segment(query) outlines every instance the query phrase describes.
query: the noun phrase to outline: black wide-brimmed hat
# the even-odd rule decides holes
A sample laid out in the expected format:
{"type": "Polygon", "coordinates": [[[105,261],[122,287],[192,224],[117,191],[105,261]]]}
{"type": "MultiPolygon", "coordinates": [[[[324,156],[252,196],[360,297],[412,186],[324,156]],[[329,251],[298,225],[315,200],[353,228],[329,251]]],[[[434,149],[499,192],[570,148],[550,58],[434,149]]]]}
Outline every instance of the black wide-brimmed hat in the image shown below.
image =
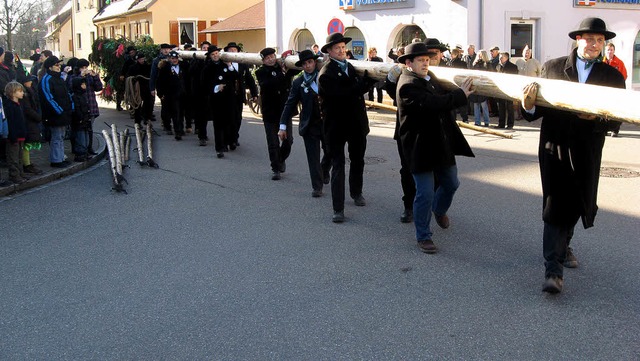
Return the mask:
{"type": "Polygon", "coordinates": [[[229,42],[224,48],[223,50],[226,52],[229,50],[227,49],[233,48],[231,47],[238,49],[236,50],[241,51],[241,48],[235,43],[237,42],[229,42]]]}
{"type": "Polygon", "coordinates": [[[580,24],[578,30],[573,31],[568,34],[570,38],[575,40],[577,35],[580,35],[586,33],[590,33],[601,34],[605,36],[605,40],[613,39],[616,35],[615,33],[607,30],[605,22],[599,18],[591,17],[589,18],[585,18],[580,24]]]}
{"type": "Polygon", "coordinates": [[[174,47],[171,45],[166,43],[162,43],[161,45],[160,43],[160,48],[163,49],[171,49],[174,47]]]}
{"type": "Polygon", "coordinates": [[[443,52],[448,50],[447,46],[439,41],[437,38],[429,38],[425,40],[424,44],[428,47],[426,48],[439,50],[443,52]]]}
{"type": "Polygon", "coordinates": [[[326,44],[321,48],[321,52],[326,53],[328,48],[334,45],[342,42],[346,44],[350,42],[353,39],[349,37],[344,37],[344,35],[340,33],[336,32],[329,35],[326,39],[326,44]]]}
{"type": "Polygon", "coordinates": [[[224,49],[220,48],[218,48],[217,45],[210,45],[207,50],[206,55],[208,56],[212,53],[216,51],[220,51],[224,49]]]}
{"type": "Polygon", "coordinates": [[[399,63],[404,63],[404,61],[408,59],[412,59],[417,56],[433,54],[436,54],[435,48],[430,48],[424,43],[419,42],[417,43],[412,43],[405,47],[405,53],[397,58],[399,63]]]}
{"type": "Polygon", "coordinates": [[[301,67],[305,61],[306,62],[307,60],[314,59],[315,60],[319,58],[319,56],[315,54],[312,50],[307,49],[302,51],[299,54],[299,59],[295,64],[296,67],[301,67]]]}

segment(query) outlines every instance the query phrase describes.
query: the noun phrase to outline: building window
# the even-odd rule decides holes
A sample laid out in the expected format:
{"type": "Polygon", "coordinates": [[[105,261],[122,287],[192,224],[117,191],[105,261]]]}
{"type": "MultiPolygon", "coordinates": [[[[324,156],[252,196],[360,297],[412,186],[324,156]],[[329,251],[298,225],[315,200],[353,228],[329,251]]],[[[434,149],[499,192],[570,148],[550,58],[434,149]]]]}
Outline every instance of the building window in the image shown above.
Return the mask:
{"type": "Polygon", "coordinates": [[[180,32],[179,41],[181,45],[188,43],[190,44],[194,44],[195,40],[193,39],[197,39],[195,31],[196,26],[194,21],[179,21],[179,30],[180,32]]]}
{"type": "Polygon", "coordinates": [[[144,32],[146,35],[150,35],[150,24],[149,22],[145,22],[144,25],[144,32]]]}
{"type": "Polygon", "coordinates": [[[82,40],[81,35],[82,35],[81,33],[77,33],[77,47],[78,49],[82,49],[82,40]]]}
{"type": "Polygon", "coordinates": [[[536,50],[535,37],[535,20],[514,20],[511,24],[511,44],[509,50],[512,57],[522,57],[522,51],[527,44],[534,52],[533,57],[536,58],[535,54],[536,50]]]}
{"type": "Polygon", "coordinates": [[[95,32],[91,31],[93,32],[90,32],[91,45],[92,44],[94,43],[96,39],[96,35],[95,32]]]}

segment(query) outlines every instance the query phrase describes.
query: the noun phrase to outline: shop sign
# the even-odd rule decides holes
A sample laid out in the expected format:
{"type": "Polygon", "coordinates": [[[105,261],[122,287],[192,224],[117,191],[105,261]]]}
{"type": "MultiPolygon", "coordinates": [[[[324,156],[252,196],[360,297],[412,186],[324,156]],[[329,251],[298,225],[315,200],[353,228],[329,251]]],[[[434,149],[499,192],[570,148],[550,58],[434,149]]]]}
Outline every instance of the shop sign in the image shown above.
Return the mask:
{"type": "Polygon", "coordinates": [[[573,0],[574,7],[577,8],[608,9],[633,10],[640,10],[640,0],[573,0]]]}
{"type": "Polygon", "coordinates": [[[415,7],[415,0],[338,0],[340,9],[346,11],[357,11],[380,10],[385,10],[403,8],[411,8],[415,7]]]}

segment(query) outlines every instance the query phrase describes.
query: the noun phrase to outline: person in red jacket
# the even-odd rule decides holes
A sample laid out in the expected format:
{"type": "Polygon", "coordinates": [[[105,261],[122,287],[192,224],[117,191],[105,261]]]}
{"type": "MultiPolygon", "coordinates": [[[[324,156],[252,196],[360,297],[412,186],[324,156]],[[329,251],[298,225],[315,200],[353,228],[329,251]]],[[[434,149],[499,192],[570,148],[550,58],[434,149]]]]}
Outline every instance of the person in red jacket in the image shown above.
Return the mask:
{"type": "MultiPolygon", "coordinates": [[[[610,42],[606,45],[606,49],[605,51],[606,55],[603,60],[603,62],[611,66],[617,70],[621,73],[626,82],[627,77],[627,73],[626,68],[623,62],[619,58],[615,56],[615,45],[610,42]]],[[[618,138],[619,134],[620,127],[622,123],[618,121],[611,121],[611,135],[618,138]]]]}

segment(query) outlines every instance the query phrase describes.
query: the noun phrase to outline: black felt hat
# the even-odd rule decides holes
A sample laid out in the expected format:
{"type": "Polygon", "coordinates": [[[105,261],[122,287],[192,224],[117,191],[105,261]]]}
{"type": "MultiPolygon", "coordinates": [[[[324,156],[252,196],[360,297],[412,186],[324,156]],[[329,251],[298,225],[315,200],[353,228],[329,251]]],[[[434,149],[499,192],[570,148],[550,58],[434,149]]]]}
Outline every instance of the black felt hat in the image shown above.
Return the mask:
{"type": "Polygon", "coordinates": [[[433,54],[436,54],[435,48],[429,48],[427,44],[419,42],[417,43],[412,43],[405,47],[405,53],[397,58],[399,63],[404,63],[405,60],[414,58],[417,56],[433,54]]]}
{"type": "Polygon", "coordinates": [[[43,66],[46,70],[47,69],[56,64],[61,63],[61,60],[55,56],[53,56],[53,55],[49,57],[44,61],[43,66]]]}
{"type": "Polygon", "coordinates": [[[344,35],[340,33],[336,32],[329,35],[326,39],[326,44],[321,48],[321,52],[323,53],[327,53],[328,48],[333,46],[334,45],[342,42],[346,44],[350,42],[353,39],[349,37],[344,37],[344,35]]]}
{"type": "Polygon", "coordinates": [[[434,49],[439,50],[442,52],[447,51],[448,49],[446,45],[442,43],[436,38],[428,38],[424,42],[429,49],[434,49]]]}
{"type": "Polygon", "coordinates": [[[319,58],[319,56],[315,54],[312,50],[307,49],[302,51],[299,54],[299,59],[295,64],[296,67],[300,67],[304,64],[303,63],[310,59],[314,59],[314,60],[319,58]]]}
{"type": "Polygon", "coordinates": [[[206,55],[208,56],[212,53],[216,51],[220,51],[224,49],[220,48],[218,48],[217,45],[210,45],[207,50],[206,55]]]}
{"type": "Polygon", "coordinates": [[[605,22],[599,18],[591,17],[589,18],[585,18],[580,24],[578,30],[573,31],[568,34],[570,38],[575,40],[577,35],[580,35],[586,33],[591,33],[600,34],[604,35],[606,41],[613,38],[617,35],[615,33],[607,30],[605,22]]]}
{"type": "Polygon", "coordinates": [[[174,47],[171,45],[166,43],[162,43],[161,45],[160,43],[160,49],[171,49],[174,47]]]}
{"type": "Polygon", "coordinates": [[[241,48],[235,43],[237,42],[229,42],[224,48],[223,50],[226,52],[229,50],[227,49],[233,48],[231,47],[238,49],[236,50],[241,51],[241,48]]]}

